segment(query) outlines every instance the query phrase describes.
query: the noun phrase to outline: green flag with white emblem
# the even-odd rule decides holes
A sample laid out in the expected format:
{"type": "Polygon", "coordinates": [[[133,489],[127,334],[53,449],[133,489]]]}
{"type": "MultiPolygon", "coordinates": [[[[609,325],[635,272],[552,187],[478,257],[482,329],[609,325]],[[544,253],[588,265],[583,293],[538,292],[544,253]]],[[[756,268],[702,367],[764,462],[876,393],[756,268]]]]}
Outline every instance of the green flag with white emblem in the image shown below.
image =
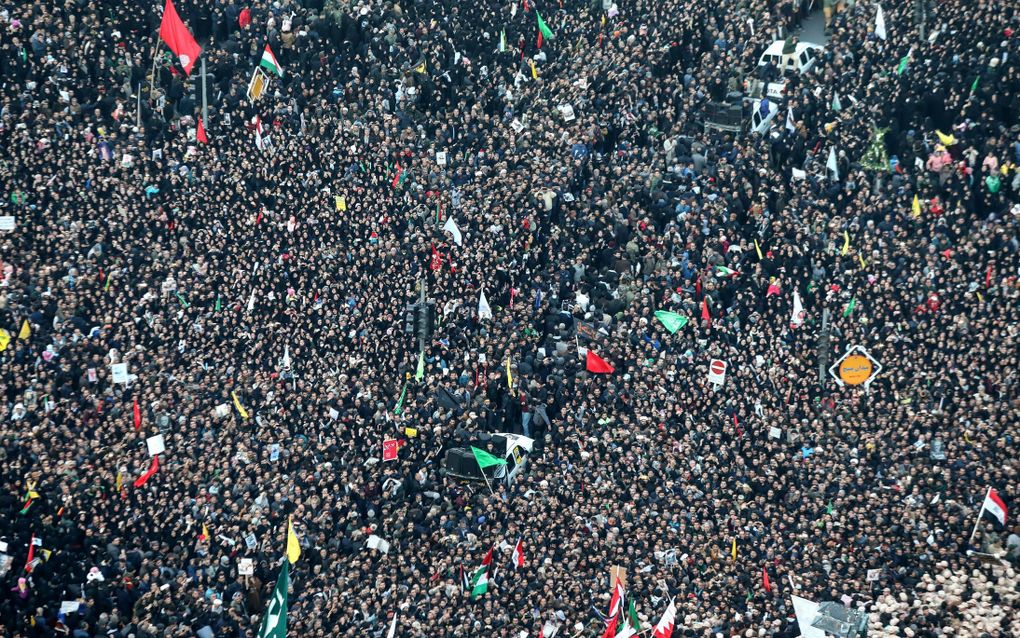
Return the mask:
{"type": "Polygon", "coordinates": [[[270,601],[263,619],[259,633],[259,638],[286,638],[287,630],[286,618],[289,575],[289,561],[284,560],[270,601]]]}

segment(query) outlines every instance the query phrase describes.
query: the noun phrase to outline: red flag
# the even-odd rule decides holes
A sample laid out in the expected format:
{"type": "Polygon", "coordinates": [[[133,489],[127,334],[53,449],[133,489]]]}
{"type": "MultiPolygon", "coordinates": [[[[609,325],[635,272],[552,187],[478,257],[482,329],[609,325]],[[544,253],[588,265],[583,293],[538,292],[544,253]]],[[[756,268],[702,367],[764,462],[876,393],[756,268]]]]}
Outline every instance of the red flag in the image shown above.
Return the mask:
{"type": "Polygon", "coordinates": [[[543,42],[543,36],[541,31],[539,30],[537,37],[537,48],[540,50],[543,42]]]}
{"type": "Polygon", "coordinates": [[[198,119],[196,137],[197,141],[208,145],[208,140],[202,118],[200,116],[198,119]]]}
{"type": "Polygon", "coordinates": [[[990,288],[991,284],[992,275],[993,269],[992,265],[990,264],[987,269],[986,273],[985,280],[986,289],[990,288]]]}
{"type": "Polygon", "coordinates": [[[711,315],[708,308],[707,304],[707,300],[703,299],[702,301],[701,318],[708,322],[709,328],[711,325],[711,315]]]}
{"type": "Polygon", "coordinates": [[[700,274],[697,280],[696,279],[695,288],[695,292],[697,297],[701,297],[702,295],[702,289],[701,278],[700,274]]]}
{"type": "Polygon", "coordinates": [[[432,256],[430,266],[431,270],[438,271],[441,267],[443,260],[442,256],[436,249],[433,244],[431,247],[432,251],[432,256]]]}
{"type": "Polygon", "coordinates": [[[392,188],[396,188],[399,184],[402,170],[398,162],[396,165],[396,173],[393,179],[391,184],[392,188]]]}
{"type": "Polygon", "coordinates": [[[141,417],[140,410],[137,398],[133,399],[133,415],[134,427],[136,431],[141,429],[141,417]]]}
{"type": "Polygon", "coordinates": [[[202,50],[189,31],[187,27],[180,18],[171,0],[167,0],[165,5],[160,28],[160,37],[170,48],[177,57],[186,75],[190,76],[191,71],[202,50]]]}
{"type": "Polygon", "coordinates": [[[586,363],[586,368],[589,372],[607,374],[613,373],[615,371],[614,367],[601,358],[596,354],[590,350],[587,352],[586,363]]]}
{"type": "Polygon", "coordinates": [[[767,569],[766,565],[763,565],[762,573],[763,583],[764,588],[766,592],[771,593],[771,586],[767,569]]]}
{"type": "Polygon", "coordinates": [[[149,469],[134,482],[134,487],[138,488],[144,485],[158,470],[159,465],[158,460],[158,455],[154,455],[149,469]]]}
{"type": "Polygon", "coordinates": [[[240,28],[243,29],[247,27],[252,21],[250,8],[246,7],[240,11],[238,18],[238,23],[240,28]]]}
{"type": "Polygon", "coordinates": [[[611,618],[608,622],[605,631],[602,636],[602,638],[614,638],[617,632],[617,628],[619,620],[619,615],[618,615],[611,618]]]}

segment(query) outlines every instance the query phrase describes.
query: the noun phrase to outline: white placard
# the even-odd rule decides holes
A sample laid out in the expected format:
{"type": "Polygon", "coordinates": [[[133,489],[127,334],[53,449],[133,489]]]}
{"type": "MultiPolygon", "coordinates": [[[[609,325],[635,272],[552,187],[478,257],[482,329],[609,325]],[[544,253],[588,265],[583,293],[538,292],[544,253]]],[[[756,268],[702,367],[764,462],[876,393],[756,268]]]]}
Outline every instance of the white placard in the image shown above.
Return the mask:
{"type": "Polygon", "coordinates": [[[782,431],[779,427],[773,426],[769,430],[769,438],[776,439],[780,439],[782,435],[782,431]]]}
{"type": "Polygon", "coordinates": [[[253,575],[254,569],[253,559],[249,558],[240,558],[238,564],[238,575],[253,575]]]}
{"type": "Polygon", "coordinates": [[[371,549],[375,549],[384,554],[388,554],[390,544],[378,536],[372,535],[368,538],[367,547],[371,549]]]}
{"type": "Polygon", "coordinates": [[[440,166],[447,166],[447,154],[444,150],[436,153],[436,163],[440,166]]]}
{"type": "Polygon", "coordinates": [[[129,380],[128,367],[126,363],[111,364],[111,370],[112,378],[114,383],[127,383],[129,380]]]}
{"type": "Polygon", "coordinates": [[[724,384],[728,366],[726,362],[718,359],[712,359],[709,364],[708,377],[708,381],[721,386],[724,384]]]}
{"type": "Polygon", "coordinates": [[[148,438],[146,440],[147,449],[150,457],[165,452],[165,444],[163,434],[158,434],[148,438]]]}
{"type": "Polygon", "coordinates": [[[0,231],[10,231],[15,229],[16,223],[16,218],[13,216],[0,216],[0,231]]]}
{"type": "Polygon", "coordinates": [[[574,111],[571,104],[565,104],[558,107],[562,117],[566,122],[570,122],[576,119],[574,111]]]}
{"type": "Polygon", "coordinates": [[[511,122],[511,126],[516,133],[520,133],[524,129],[524,125],[516,118],[511,122]]]}
{"type": "Polygon", "coordinates": [[[869,582],[874,582],[879,580],[881,573],[881,569],[868,569],[866,579],[869,582]]]}
{"type": "Polygon", "coordinates": [[[257,545],[257,541],[256,537],[254,533],[251,533],[244,538],[246,546],[250,549],[255,549],[256,545],[257,545]]]}
{"type": "Polygon", "coordinates": [[[62,601],[59,612],[65,614],[70,613],[77,612],[81,604],[77,601],[62,601]]]}
{"type": "Polygon", "coordinates": [[[330,407],[332,408],[329,408],[328,414],[331,420],[338,420],[340,414],[337,409],[330,407]]]}

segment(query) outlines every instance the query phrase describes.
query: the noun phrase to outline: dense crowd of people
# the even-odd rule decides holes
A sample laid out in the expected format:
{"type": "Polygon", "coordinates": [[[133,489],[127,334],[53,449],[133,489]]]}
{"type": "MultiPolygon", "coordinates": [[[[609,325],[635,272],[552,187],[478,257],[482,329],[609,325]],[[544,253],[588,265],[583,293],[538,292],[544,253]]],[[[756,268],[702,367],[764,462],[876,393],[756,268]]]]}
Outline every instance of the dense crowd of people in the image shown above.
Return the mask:
{"type": "Polygon", "coordinates": [[[290,569],[288,632],[297,637],[385,635],[395,614],[397,637],[538,636],[602,636],[611,593],[610,570],[623,569],[627,593],[646,632],[675,599],[677,636],[798,636],[790,594],[867,609],[873,636],[1020,636],[1016,571],[1020,540],[1014,519],[973,526],[987,488],[1017,494],[1020,334],[1020,6],[992,0],[884,3],[885,34],[876,33],[876,5],[848,0],[716,0],[397,2],[374,0],[177,0],[176,9],[204,50],[189,78],[158,37],[163,2],[2,2],[0,22],[2,216],[15,218],[2,241],[0,459],[0,636],[256,636],[277,575],[290,519],[303,550],[290,569]],[[718,102],[737,103],[749,119],[752,87],[784,75],[757,62],[763,50],[824,10],[829,40],[808,72],[787,74],[770,131],[722,131],[705,126],[718,102]],[[499,432],[534,438],[528,467],[510,483],[456,480],[442,463],[450,450],[499,432]],[[838,385],[818,367],[861,344],[883,367],[867,388],[838,385]],[[419,341],[405,332],[405,309],[423,289],[439,315],[418,375],[419,341]],[[284,71],[257,102],[245,94],[267,43],[284,71]],[[474,597],[462,582],[495,547],[488,592],[474,597]],[[586,370],[585,349],[615,368],[606,375],[586,370]],[[675,312],[689,320],[673,334],[654,312],[675,312]],[[721,386],[706,379],[712,358],[729,364],[721,386]],[[382,461],[384,439],[398,439],[398,459],[382,461]],[[151,458],[146,441],[159,433],[167,450],[151,458]],[[554,33],[538,46],[537,13],[554,33]],[[519,538],[525,564],[510,565],[519,538]],[[483,291],[493,316],[478,313],[483,291]]]}

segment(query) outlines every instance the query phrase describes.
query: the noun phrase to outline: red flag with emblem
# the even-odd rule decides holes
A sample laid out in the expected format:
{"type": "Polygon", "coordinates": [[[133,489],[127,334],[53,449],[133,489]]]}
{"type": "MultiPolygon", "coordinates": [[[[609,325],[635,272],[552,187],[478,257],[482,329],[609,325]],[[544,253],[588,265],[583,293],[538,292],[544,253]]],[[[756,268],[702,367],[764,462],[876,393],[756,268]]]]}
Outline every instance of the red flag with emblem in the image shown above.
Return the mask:
{"type": "Polygon", "coordinates": [[[184,23],[179,16],[171,0],[167,0],[165,5],[159,32],[161,38],[170,48],[176,56],[186,75],[190,76],[193,67],[201,53],[202,49],[195,40],[184,23]]]}

